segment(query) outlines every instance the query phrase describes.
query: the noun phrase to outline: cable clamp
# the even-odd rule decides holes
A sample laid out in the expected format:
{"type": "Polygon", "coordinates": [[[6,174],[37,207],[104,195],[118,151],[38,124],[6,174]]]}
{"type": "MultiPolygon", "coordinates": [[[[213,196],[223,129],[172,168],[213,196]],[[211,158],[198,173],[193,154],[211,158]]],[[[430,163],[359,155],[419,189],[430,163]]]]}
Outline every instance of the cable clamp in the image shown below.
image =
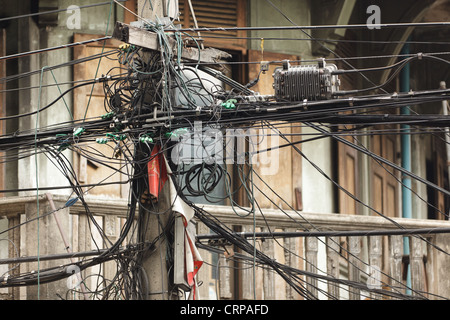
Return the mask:
{"type": "Polygon", "coordinates": [[[208,244],[211,246],[218,247],[224,247],[233,245],[228,241],[229,240],[222,238],[218,238],[220,239],[212,239],[208,240],[208,244]]]}
{"type": "Polygon", "coordinates": [[[264,75],[269,69],[269,61],[261,61],[260,66],[260,70],[264,75]]]}
{"type": "Polygon", "coordinates": [[[354,106],[354,101],[353,97],[350,97],[349,100],[349,106],[352,107],[354,106]]]}
{"type": "Polygon", "coordinates": [[[308,108],[308,101],[309,100],[305,99],[303,101],[303,108],[306,112],[308,108]]]}
{"type": "Polygon", "coordinates": [[[111,79],[111,76],[107,75],[109,76],[102,75],[102,77],[97,78],[96,77],[95,82],[99,83],[100,82],[105,82],[111,79]]]}
{"type": "Polygon", "coordinates": [[[417,53],[417,56],[419,60],[422,60],[423,56],[423,54],[424,53],[421,52],[417,53]]]}
{"type": "Polygon", "coordinates": [[[325,63],[325,58],[319,58],[318,61],[318,65],[319,69],[321,69],[325,68],[326,62],[325,63]]]}

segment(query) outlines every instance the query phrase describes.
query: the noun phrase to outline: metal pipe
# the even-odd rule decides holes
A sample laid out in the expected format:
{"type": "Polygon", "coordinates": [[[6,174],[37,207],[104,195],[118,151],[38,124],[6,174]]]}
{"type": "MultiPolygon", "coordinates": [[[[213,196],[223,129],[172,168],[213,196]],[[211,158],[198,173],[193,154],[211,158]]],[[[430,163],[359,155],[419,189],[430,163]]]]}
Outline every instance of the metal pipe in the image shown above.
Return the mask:
{"type": "MultiPolygon", "coordinates": [[[[411,172],[411,144],[410,125],[402,124],[401,127],[402,131],[401,140],[401,163],[404,170],[411,172]]],[[[402,175],[402,218],[412,218],[412,192],[411,194],[412,181],[411,177],[407,175],[402,175]]],[[[400,92],[410,92],[410,66],[408,62],[400,73],[400,92]]],[[[404,255],[410,255],[409,238],[405,237],[404,240],[404,255]]],[[[411,288],[411,280],[410,265],[408,265],[407,276],[407,287],[411,288]]],[[[410,106],[401,107],[401,115],[410,115],[410,106]]],[[[404,54],[409,54],[410,50],[408,42],[403,47],[401,53],[404,54]]]]}

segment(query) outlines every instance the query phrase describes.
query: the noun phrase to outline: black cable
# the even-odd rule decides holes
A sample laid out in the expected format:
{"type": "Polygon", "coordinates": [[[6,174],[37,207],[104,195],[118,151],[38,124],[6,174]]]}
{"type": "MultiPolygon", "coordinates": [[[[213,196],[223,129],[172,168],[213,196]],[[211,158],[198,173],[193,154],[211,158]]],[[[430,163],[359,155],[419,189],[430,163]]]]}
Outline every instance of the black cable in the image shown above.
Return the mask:
{"type": "Polygon", "coordinates": [[[52,102],[45,106],[39,109],[39,111],[32,111],[27,113],[2,117],[0,117],[0,121],[4,120],[17,119],[17,118],[29,116],[34,115],[45,110],[49,108],[61,99],[63,98],[63,96],[72,91],[83,86],[90,85],[101,82],[107,81],[110,80],[106,77],[102,78],[99,78],[93,81],[91,81],[75,85],[68,89],[62,93],[55,99],[52,102]]]}
{"type": "Polygon", "coordinates": [[[100,38],[81,41],[73,43],[65,44],[53,47],[44,48],[26,52],[13,54],[5,56],[0,57],[0,61],[2,60],[6,60],[18,58],[25,56],[36,54],[38,54],[50,51],[74,47],[74,46],[83,45],[95,42],[105,41],[111,39],[111,36],[106,36],[100,38]]]}
{"type": "MultiPolygon", "coordinates": [[[[12,81],[20,79],[45,72],[54,70],[60,68],[64,67],[73,66],[73,65],[90,61],[97,59],[101,59],[103,57],[107,57],[114,54],[118,52],[117,48],[112,50],[106,51],[102,53],[92,55],[67,62],[52,66],[42,69],[30,71],[19,74],[12,75],[0,78],[0,82],[5,82],[12,81]]],[[[87,79],[82,81],[88,81],[87,79]]]]}
{"type": "MultiPolygon", "coordinates": [[[[185,28],[173,29],[169,28],[165,29],[165,32],[182,32],[187,33],[191,32],[195,33],[200,32],[212,32],[235,31],[276,31],[303,30],[337,29],[367,29],[367,24],[351,24],[349,25],[317,25],[313,26],[309,25],[300,26],[296,25],[292,26],[266,26],[244,27],[209,27],[189,28],[185,28]]],[[[382,28],[398,28],[421,27],[446,27],[450,26],[450,22],[426,22],[420,23],[386,23],[376,24],[382,28]]]]}
{"type": "MultiPolygon", "coordinates": [[[[21,15],[10,17],[6,17],[0,18],[0,22],[7,21],[15,19],[27,18],[37,16],[51,14],[66,11],[69,9],[67,8],[63,8],[65,9],[57,9],[45,11],[41,11],[39,12],[21,15]]],[[[93,4],[76,6],[80,9],[88,8],[112,4],[112,3],[113,2],[109,1],[107,2],[95,3],[93,4]]],[[[126,2],[126,0],[116,0],[119,2],[126,2]]]]}
{"type": "MultiPolygon", "coordinates": [[[[345,236],[349,237],[356,236],[363,236],[406,235],[421,235],[444,234],[450,233],[450,228],[423,228],[413,229],[408,228],[404,229],[385,229],[363,230],[333,231],[317,231],[289,232],[285,231],[281,232],[238,232],[233,235],[247,238],[251,238],[255,237],[259,239],[290,238],[305,237],[332,237],[345,236]]],[[[196,237],[198,241],[223,239],[222,235],[214,234],[201,234],[196,237]]]]}

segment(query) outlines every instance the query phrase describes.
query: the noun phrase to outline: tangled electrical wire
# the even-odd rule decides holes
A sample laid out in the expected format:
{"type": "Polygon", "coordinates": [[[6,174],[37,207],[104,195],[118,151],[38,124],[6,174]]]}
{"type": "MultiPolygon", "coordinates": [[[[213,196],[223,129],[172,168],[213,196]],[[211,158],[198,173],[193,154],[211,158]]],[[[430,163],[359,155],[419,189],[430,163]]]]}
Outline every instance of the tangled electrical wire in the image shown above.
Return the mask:
{"type": "MultiPolygon", "coordinates": [[[[250,90],[259,80],[259,76],[245,85],[240,84],[222,74],[218,69],[221,63],[205,65],[194,61],[181,61],[180,54],[184,45],[181,33],[174,33],[175,53],[170,45],[166,31],[151,25],[148,30],[156,33],[161,44],[160,51],[150,51],[130,44],[103,55],[108,57],[114,53],[120,66],[99,78],[77,84],[64,92],[52,102],[38,111],[3,117],[0,121],[28,117],[51,108],[67,94],[83,86],[101,84],[104,95],[104,114],[95,118],[76,119],[70,122],[44,128],[0,136],[0,151],[6,152],[0,161],[8,162],[39,154],[45,155],[68,181],[68,186],[61,187],[71,190],[73,199],[80,201],[89,219],[90,227],[100,234],[102,243],[108,249],[103,249],[97,244],[97,254],[92,258],[85,258],[75,264],[80,272],[112,261],[116,267],[112,276],[109,280],[99,272],[90,277],[95,277],[94,286],[87,285],[89,277],[83,277],[83,286],[69,289],[63,299],[71,299],[81,295],[91,299],[146,299],[150,293],[149,281],[142,265],[143,259],[156,253],[155,248],[159,242],[173,243],[173,216],[165,226],[158,220],[160,233],[152,239],[146,239],[150,215],[160,216],[161,212],[149,194],[148,169],[147,164],[158,156],[153,153],[156,145],[161,148],[158,154],[176,152],[178,142],[195,138],[198,133],[195,123],[201,121],[203,126],[200,136],[205,137],[208,130],[215,129],[224,136],[226,129],[269,128],[280,135],[282,124],[273,125],[272,120],[290,124],[302,122],[306,126],[316,129],[320,134],[316,139],[331,137],[401,171],[401,167],[389,162],[356,144],[344,139],[343,135],[355,136],[362,126],[349,130],[335,129],[346,121],[354,124],[356,116],[365,129],[379,123],[381,119],[366,114],[368,109],[374,111],[446,100],[450,93],[447,89],[408,93],[361,96],[361,93],[385,87],[410,61],[426,58],[449,64],[446,60],[430,55],[422,55],[403,60],[391,66],[364,70],[341,70],[335,74],[372,72],[389,69],[395,70],[385,83],[364,89],[340,92],[339,96],[358,94],[360,96],[322,101],[277,101],[271,97],[262,97],[250,90]],[[129,203],[124,224],[117,239],[111,240],[96,220],[85,197],[91,188],[111,185],[106,179],[121,175],[127,178],[112,182],[129,184],[129,203]],[[75,170],[65,154],[66,150],[86,159],[92,165],[110,168],[110,176],[92,185],[80,183],[75,170]],[[351,117],[343,117],[341,112],[355,112],[351,117]]],[[[371,289],[362,283],[323,276],[280,263],[260,250],[246,238],[240,236],[195,203],[192,199],[202,198],[209,203],[229,203],[237,215],[247,217],[261,210],[254,191],[264,194],[260,187],[266,183],[249,161],[250,152],[243,152],[245,161],[235,164],[235,172],[230,172],[228,166],[204,160],[216,157],[202,137],[193,147],[201,152],[200,163],[176,164],[169,162],[179,196],[194,209],[196,218],[228,243],[242,250],[233,257],[250,265],[269,269],[277,274],[304,299],[318,299],[311,292],[305,280],[307,276],[396,299],[424,299],[423,295],[412,296],[401,293],[402,285],[385,290],[371,289]],[[251,208],[243,206],[236,198],[242,191],[251,208]],[[214,193],[219,188],[225,190],[224,194],[214,193]]],[[[66,279],[70,276],[71,264],[13,276],[0,283],[0,287],[34,285],[66,279]]],[[[414,117],[399,117],[389,123],[442,127],[448,119],[418,116],[414,117]]],[[[286,144],[277,148],[292,148],[308,161],[296,144],[281,134],[286,144]]],[[[284,201],[272,188],[275,198],[266,195],[275,207],[283,211],[277,202],[284,201]]],[[[447,191],[417,176],[412,177],[449,196],[447,191]]],[[[221,250],[216,247],[199,242],[201,248],[220,254],[221,250]]],[[[166,258],[170,266],[173,261],[173,246],[168,246],[166,258]]],[[[302,221],[298,226],[306,231],[315,230],[314,226],[302,221]]],[[[335,299],[332,295],[316,287],[326,298],[335,299]]],[[[319,167],[314,166],[320,173],[325,174],[319,167]]],[[[173,294],[180,297],[176,287],[173,294]]],[[[226,146],[219,144],[221,150],[226,146]]]]}

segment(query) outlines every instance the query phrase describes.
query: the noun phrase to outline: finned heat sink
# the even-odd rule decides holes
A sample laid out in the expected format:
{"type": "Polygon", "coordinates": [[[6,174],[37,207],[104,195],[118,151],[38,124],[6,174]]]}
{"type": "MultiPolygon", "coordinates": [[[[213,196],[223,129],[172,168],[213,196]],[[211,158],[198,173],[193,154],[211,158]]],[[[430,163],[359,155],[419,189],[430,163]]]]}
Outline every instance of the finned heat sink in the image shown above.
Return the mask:
{"type": "Polygon", "coordinates": [[[291,102],[296,101],[312,100],[313,101],[333,98],[333,93],[339,91],[339,79],[337,75],[333,75],[333,71],[338,70],[334,64],[326,64],[323,62],[316,65],[307,65],[291,66],[288,61],[284,61],[282,67],[276,68],[273,75],[274,79],[273,86],[275,90],[275,99],[278,101],[287,101],[291,102]]]}

